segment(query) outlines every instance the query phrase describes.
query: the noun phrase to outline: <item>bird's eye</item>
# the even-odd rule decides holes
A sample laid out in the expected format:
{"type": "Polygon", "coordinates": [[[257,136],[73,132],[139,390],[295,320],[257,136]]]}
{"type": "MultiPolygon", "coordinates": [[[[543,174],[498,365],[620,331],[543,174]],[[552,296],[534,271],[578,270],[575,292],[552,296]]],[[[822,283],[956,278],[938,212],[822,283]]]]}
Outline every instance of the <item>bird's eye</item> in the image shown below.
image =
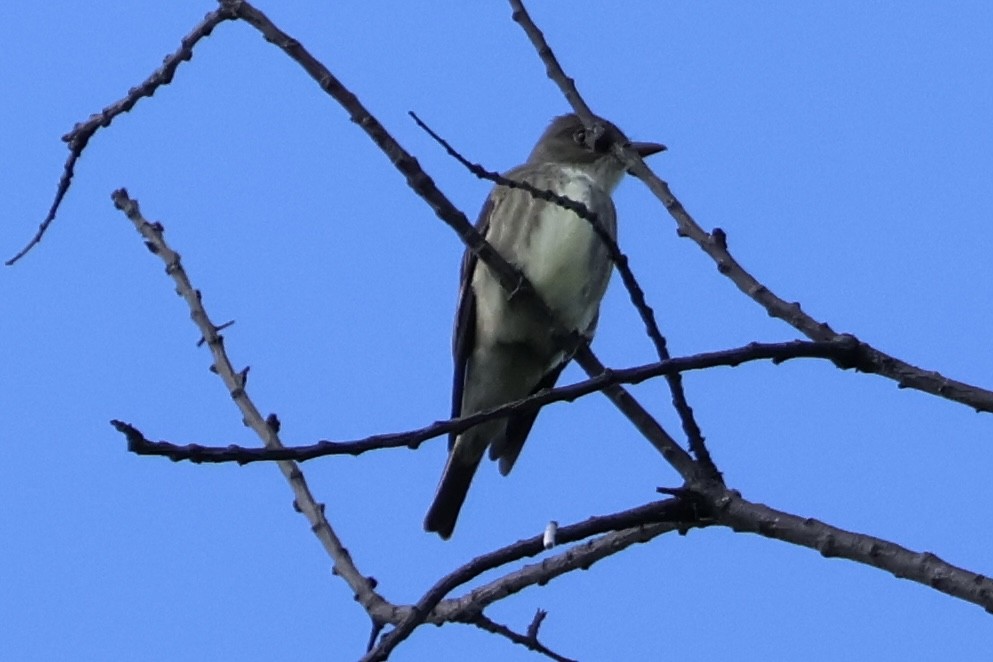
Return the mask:
{"type": "Polygon", "coordinates": [[[585,145],[586,137],[586,132],[585,128],[580,128],[575,131],[572,136],[575,143],[579,145],[585,145]]]}

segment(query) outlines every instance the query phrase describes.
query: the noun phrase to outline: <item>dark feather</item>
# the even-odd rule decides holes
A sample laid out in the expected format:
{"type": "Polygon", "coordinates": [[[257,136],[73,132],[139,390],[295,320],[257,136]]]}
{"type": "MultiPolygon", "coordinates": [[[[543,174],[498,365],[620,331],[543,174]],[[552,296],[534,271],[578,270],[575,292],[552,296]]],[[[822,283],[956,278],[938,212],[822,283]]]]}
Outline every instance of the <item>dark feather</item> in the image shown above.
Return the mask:
{"type": "Polygon", "coordinates": [[[436,532],[444,539],[449,539],[453,531],[462,506],[466,498],[470,484],[478,467],[481,457],[470,465],[460,463],[458,454],[450,454],[443,473],[439,486],[424,521],[424,529],[429,532],[436,532]]]}
{"type": "MultiPolygon", "coordinates": [[[[504,438],[495,440],[490,448],[490,459],[499,461],[499,471],[503,476],[509,474],[521,452],[524,444],[532,428],[540,410],[536,409],[528,413],[515,416],[508,418],[504,438]]],[[[564,361],[544,375],[528,395],[533,395],[541,390],[553,388],[562,372],[569,362],[564,361]]]]}
{"type": "MultiPolygon", "coordinates": [[[[475,254],[467,248],[464,253],[461,266],[459,296],[453,335],[453,358],[454,366],[451,415],[453,419],[462,415],[462,402],[465,383],[467,363],[475,347],[476,309],[476,302],[472,283],[473,273],[478,260],[475,254]]],[[[485,237],[489,227],[489,216],[493,206],[492,196],[488,196],[475,225],[477,231],[485,237]]],[[[449,433],[449,452],[454,446],[457,434],[449,433]]]]}

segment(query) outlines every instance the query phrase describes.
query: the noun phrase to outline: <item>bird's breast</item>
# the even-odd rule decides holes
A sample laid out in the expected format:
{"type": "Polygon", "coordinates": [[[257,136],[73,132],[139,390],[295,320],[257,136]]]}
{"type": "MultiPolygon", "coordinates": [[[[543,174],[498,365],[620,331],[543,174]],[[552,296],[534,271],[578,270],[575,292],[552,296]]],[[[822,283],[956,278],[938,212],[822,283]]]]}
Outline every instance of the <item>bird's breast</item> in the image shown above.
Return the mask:
{"type": "MultiPolygon", "coordinates": [[[[526,254],[519,256],[525,274],[549,306],[559,314],[566,325],[583,330],[589,325],[596,313],[602,293],[600,284],[610,264],[603,261],[603,250],[598,250],[600,241],[589,221],[554,203],[545,203],[526,244],[526,254]]],[[[556,189],[558,194],[584,204],[589,209],[597,209],[596,195],[607,195],[594,188],[592,180],[583,176],[567,177],[556,189]]]]}
{"type": "MultiPolygon", "coordinates": [[[[554,202],[536,201],[525,190],[508,190],[495,206],[487,238],[504,255],[520,268],[542,298],[566,327],[585,333],[591,331],[611,272],[611,265],[607,252],[589,222],[554,202]]],[[[476,345],[496,343],[544,344],[550,338],[545,324],[536,322],[526,308],[515,304],[485,267],[477,267],[473,277],[473,286],[476,298],[476,345]]],[[[614,209],[609,194],[582,170],[558,169],[553,173],[543,171],[544,180],[531,183],[582,204],[597,215],[609,234],[613,237],[615,225],[614,209]]]]}
{"type": "Polygon", "coordinates": [[[558,206],[547,205],[541,214],[531,233],[526,249],[527,253],[521,261],[526,275],[548,304],[561,313],[580,295],[589,278],[589,255],[592,244],[597,239],[589,223],[575,214],[558,206]]]}

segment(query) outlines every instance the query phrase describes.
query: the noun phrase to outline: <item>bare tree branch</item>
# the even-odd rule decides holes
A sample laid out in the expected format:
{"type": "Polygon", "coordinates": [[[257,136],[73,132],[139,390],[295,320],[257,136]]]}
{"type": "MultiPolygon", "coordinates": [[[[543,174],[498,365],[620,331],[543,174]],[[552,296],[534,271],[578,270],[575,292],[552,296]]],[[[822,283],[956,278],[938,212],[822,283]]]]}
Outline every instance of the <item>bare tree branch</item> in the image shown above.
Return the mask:
{"type": "Polygon", "coordinates": [[[865,534],[850,532],[810,518],[804,518],[748,501],[731,491],[727,491],[719,500],[719,508],[715,515],[717,523],[738,532],[756,533],[765,537],[784,541],[817,550],[825,557],[844,558],[884,570],[899,578],[911,580],[949,595],[983,607],[988,613],[993,613],[993,579],[950,564],[929,552],[915,552],[894,543],[865,534]]]}
{"type": "MultiPolygon", "coordinates": [[[[614,384],[603,387],[603,392],[614,404],[679,473],[689,483],[713,478],[712,474],[700,469],[698,463],[677,443],[648,411],[625,389],[619,385],[614,384]]],[[[589,375],[599,375],[607,369],[592,352],[584,347],[576,351],[575,360],[589,375]]]]}
{"type": "MultiPolygon", "coordinates": [[[[720,228],[708,233],[699,226],[672,193],[667,184],[656,175],[637,154],[621,145],[614,145],[613,149],[631,173],[643,181],[676,221],[680,236],[691,238],[717,265],[718,271],[727,277],[744,293],[765,308],[769,315],[783,320],[812,340],[831,340],[841,335],[824,322],[819,322],[804,312],[798,302],[789,303],[777,296],[748,272],[732,257],[727,248],[726,234],[720,228]]],[[[896,381],[899,388],[912,388],[973,407],[978,412],[993,413],[993,391],[950,379],[934,371],[924,370],[882,352],[863,342],[864,360],[876,366],[871,371],[896,381]]],[[[566,75],[540,31],[531,19],[520,0],[510,0],[514,20],[519,23],[531,41],[546,68],[548,77],[559,87],[566,99],[584,121],[590,123],[594,121],[593,114],[580,96],[573,80],[566,75]]]]}
{"type": "Polygon", "coordinates": [[[552,651],[538,641],[537,636],[539,626],[547,614],[544,610],[538,610],[533,621],[526,634],[521,634],[513,631],[506,626],[497,623],[480,613],[471,619],[470,623],[488,632],[502,636],[517,644],[524,646],[531,650],[539,653],[559,662],[578,662],[569,658],[567,658],[552,651]]]}
{"type": "MultiPolygon", "coordinates": [[[[242,414],[244,423],[253,430],[268,448],[282,448],[278,432],[268,424],[248,395],[245,386],[244,373],[235,370],[227,355],[217,326],[212,323],[203,305],[200,291],[193,287],[181,263],[180,255],[169,247],[163,238],[164,228],[160,223],[147,221],[142,215],[137,201],[131,199],[125,189],[118,189],[112,196],[115,206],[126,214],[145,241],[152,253],[160,257],[166,266],[166,272],[176,284],[176,291],[188,305],[192,319],[201,332],[214,359],[213,367],[224,383],[242,414]]],[[[357,600],[371,614],[388,616],[394,608],[374,590],[373,581],[360,573],[326,516],[324,504],[318,503],[312,494],[302,472],[295,462],[283,460],[277,464],[294,492],[294,507],[307,518],[312,530],[334,562],[333,571],[347,582],[354,592],[357,600]]]]}
{"type": "Polygon", "coordinates": [[[544,551],[542,534],[480,556],[444,577],[428,590],[399,624],[382,638],[377,646],[362,658],[363,662],[385,660],[393,649],[410,635],[414,629],[432,617],[447,620],[464,620],[489,604],[537,583],[546,583],[553,578],[579,568],[585,568],[636,543],[645,542],[664,533],[702,525],[692,521],[694,516],[688,503],[680,498],[652,503],[606,517],[593,518],[582,523],[559,528],[557,537],[563,543],[584,539],[598,531],[614,531],[571,548],[538,564],[528,566],[473,591],[440,610],[435,610],[446,594],[483,573],[524,556],[534,556],[544,551]]]}
{"type": "Polygon", "coordinates": [[[179,445],[165,441],[151,441],[132,425],[116,420],[110,421],[118,431],[126,435],[129,451],[141,455],[165,456],[174,461],[187,460],[196,463],[213,463],[234,462],[245,464],[261,461],[293,460],[301,462],[332,455],[359,455],[366,452],[388,448],[402,448],[417,449],[424,441],[453,432],[462,432],[482,422],[526,412],[557,402],[571,402],[616,384],[637,384],[658,376],[723,366],[735,367],[751,361],[770,360],[777,364],[800,358],[821,358],[843,363],[856,358],[858,347],[853,338],[839,341],[821,342],[792,341],[785,343],[752,343],[742,347],[678,358],[631,368],[607,369],[596,377],[542,392],[507,404],[455,419],[440,421],[418,429],[404,432],[379,434],[352,441],[319,440],[316,444],[275,448],[248,448],[233,444],[225,446],[209,446],[198,444],[179,445]]]}
{"type": "MultiPolygon", "coordinates": [[[[734,498],[737,494],[716,486],[708,486],[705,500],[717,508],[730,508],[730,520],[736,530],[752,531],[819,549],[825,554],[841,556],[878,567],[980,605],[990,610],[993,605],[993,591],[988,579],[950,565],[931,554],[916,554],[894,544],[863,535],[853,534],[824,525],[827,529],[811,526],[812,520],[804,520],[734,498]],[[788,521],[790,526],[778,527],[788,521]]],[[[620,145],[614,145],[613,149],[635,175],[642,179],[677,221],[681,235],[690,237],[716,261],[719,271],[730,278],[744,292],[765,307],[771,316],[778,317],[814,340],[828,340],[842,337],[826,324],[818,322],[801,311],[798,303],[788,304],[776,296],[741,267],[728,253],[723,230],[708,234],[699,227],[669,190],[667,185],[653,173],[638,155],[620,145]]],[[[910,387],[972,406],[978,411],[993,412],[993,392],[945,378],[937,373],[921,370],[859,341],[860,353],[858,363],[861,369],[894,379],[901,388],[910,387]]],[[[520,24],[534,45],[551,78],[584,121],[593,121],[592,113],[581,98],[572,79],[566,76],[540,31],[530,18],[520,0],[510,0],[514,20],[520,24]]]]}
{"type": "Polygon", "coordinates": [[[536,49],[541,60],[546,66],[546,73],[549,78],[558,84],[568,103],[587,126],[592,126],[596,121],[595,115],[583,99],[575,86],[574,80],[566,76],[550,47],[545,40],[542,32],[532,20],[521,0],[510,0],[512,11],[512,19],[520,25],[536,49]]]}
{"type": "Polygon", "coordinates": [[[223,21],[235,19],[234,13],[223,7],[210,13],[182,39],[180,48],[164,60],[162,66],[136,87],[130,89],[125,97],[95,114],[84,122],[76,124],[72,130],[61,138],[67,144],[71,153],[66,160],[53,203],[32,239],[15,255],[4,263],[11,267],[40,242],[53,221],[73,179],[76,163],[92,136],[101,128],[109,126],[115,117],[131,110],[140,99],[152,96],[159,87],[169,84],[180,64],[191,59],[193,48],[200,40],[210,35],[215,27],[223,21]]]}
{"type": "MultiPolygon", "coordinates": [[[[264,418],[247,394],[248,367],[236,371],[225,352],[221,330],[233,323],[213,324],[177,255],[164,241],[162,224],[147,221],[123,188],[112,194],[115,205],[127,214],[151,251],[163,260],[193,318],[214,360],[212,370],[220,376],[242,414],[245,425],[256,431],[265,449],[219,448],[148,441],[137,428],[117,420],[111,423],[127,437],[130,451],[201,462],[276,460],[294,492],[295,503],[334,562],[334,572],[343,577],[373,621],[365,660],[383,660],[423,622],[462,621],[486,629],[556,660],[566,660],[538,643],[537,632],[544,613],[539,610],[526,634],[517,633],[483,615],[485,607],[530,585],[541,584],[668,532],[718,525],[815,549],[826,557],[840,557],[875,567],[993,611],[993,580],[954,566],[927,552],[914,552],[896,544],[749,502],[725,487],[682,391],[681,372],[765,359],[779,362],[800,357],[830,358],[840,366],[894,378],[900,387],[910,387],[973,406],[980,411],[993,411],[993,392],[953,381],[902,362],[812,319],[795,304],[787,304],[754,279],[729,255],[724,231],[704,232],[641,159],[622,145],[614,145],[615,154],[656,194],[676,220],[681,235],[691,237],[744,293],[815,341],[762,344],[674,359],[623,253],[584,206],[486,171],[466,160],[439,138],[441,144],[478,176],[562,204],[590,221],[606,244],[660,357],[657,363],[620,370],[606,369],[579,334],[563,327],[520,272],[489,245],[358,99],[297,41],[273,25],[265,15],[243,0],[223,0],[183,41],[180,49],[140,86],[63,137],[71,148],[53,205],[32,241],[7,264],[16,262],[41,241],[71,183],[76,161],[96,131],[171,80],[178,65],[192,56],[192,47],[224,20],[243,19],[302,66],[357,122],[405,177],[408,184],[492,271],[511,296],[524,298],[591,378],[467,417],[443,421],[409,432],[374,435],[362,440],[286,448],[281,441],[276,414],[264,418]],[[496,418],[534,410],[552,402],[569,401],[602,390],[684,478],[683,487],[663,490],[678,497],[558,528],[557,542],[578,544],[506,574],[457,598],[444,599],[450,592],[490,570],[545,552],[541,534],[480,556],[437,581],[413,606],[395,606],[376,592],[375,579],[362,575],[312,494],[295,460],[403,446],[414,448],[427,439],[496,418]],[[694,460],[622,386],[660,376],[667,378],[694,460]],[[379,638],[386,623],[395,627],[379,638]]],[[[585,123],[597,122],[519,0],[511,0],[515,19],[530,37],[547,69],[585,123]]]]}

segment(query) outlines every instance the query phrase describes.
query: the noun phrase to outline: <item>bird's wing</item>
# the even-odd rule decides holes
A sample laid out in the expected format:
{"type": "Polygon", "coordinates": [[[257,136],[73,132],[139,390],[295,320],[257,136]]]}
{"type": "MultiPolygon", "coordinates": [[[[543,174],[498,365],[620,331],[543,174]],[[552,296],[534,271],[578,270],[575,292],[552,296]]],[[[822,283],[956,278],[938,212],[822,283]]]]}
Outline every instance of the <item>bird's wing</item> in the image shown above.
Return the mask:
{"type": "MultiPolygon", "coordinates": [[[[476,324],[476,299],[472,284],[473,274],[478,260],[475,254],[467,248],[463,256],[460,275],[460,286],[453,338],[453,349],[454,367],[452,397],[452,419],[462,415],[462,402],[466,376],[467,363],[474,349],[476,324]]],[[[477,231],[485,237],[489,228],[489,219],[494,203],[494,196],[491,194],[486,201],[475,225],[477,231]]],[[[457,433],[449,433],[449,451],[454,447],[457,433]]]]}
{"type": "MultiPolygon", "coordinates": [[[[536,409],[524,414],[508,417],[504,438],[495,441],[490,448],[490,457],[494,460],[499,460],[499,470],[502,475],[507,475],[513,467],[533,426],[540,410],[536,409]]],[[[545,373],[539,382],[530,392],[528,396],[533,395],[541,390],[553,388],[564,368],[568,365],[569,359],[566,359],[545,373]]]]}

